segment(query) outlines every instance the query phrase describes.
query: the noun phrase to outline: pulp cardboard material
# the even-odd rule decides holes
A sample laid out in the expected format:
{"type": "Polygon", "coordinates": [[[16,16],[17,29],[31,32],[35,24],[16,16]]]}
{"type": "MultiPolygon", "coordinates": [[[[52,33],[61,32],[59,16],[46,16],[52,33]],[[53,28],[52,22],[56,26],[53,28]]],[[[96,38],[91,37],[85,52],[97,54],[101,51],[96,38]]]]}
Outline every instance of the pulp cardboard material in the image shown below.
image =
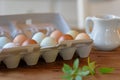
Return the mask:
{"type": "MultiPolygon", "coordinates": [[[[77,40],[63,41],[62,43],[55,45],[57,46],[42,47],[38,44],[25,46],[21,46],[12,48],[0,49],[0,62],[3,61],[7,67],[8,68],[17,68],[20,61],[22,59],[26,62],[28,66],[31,65],[36,65],[38,61],[39,58],[43,58],[44,59],[46,63],[50,63],[55,61],[59,53],[63,59],[64,60],[71,60],[76,50],[79,55],[81,55],[78,57],[82,57],[84,58],[89,56],[92,46],[93,41],[90,39],[88,40],[77,40]],[[19,54],[19,58],[16,59],[15,55],[16,56],[18,57],[19,54]],[[85,50],[85,51],[83,50],[84,48],[85,50]],[[68,55],[72,54],[71,55],[71,56],[68,55]],[[68,51],[71,50],[73,51],[68,51]],[[13,57],[14,57],[15,58],[11,58],[13,57]],[[9,64],[12,63],[14,64],[9,64]]],[[[59,30],[63,32],[63,33],[67,33],[70,29],[70,28],[61,15],[56,13],[44,13],[46,14],[40,13],[41,14],[35,13],[37,14],[24,14],[12,15],[8,15],[0,16],[0,26],[5,27],[5,28],[10,31],[8,33],[11,35],[12,39],[20,32],[22,32],[21,28],[22,28],[24,31],[24,27],[19,27],[18,28],[17,24],[25,24],[29,25],[34,24],[44,24],[48,23],[52,25],[54,28],[59,30]]]]}

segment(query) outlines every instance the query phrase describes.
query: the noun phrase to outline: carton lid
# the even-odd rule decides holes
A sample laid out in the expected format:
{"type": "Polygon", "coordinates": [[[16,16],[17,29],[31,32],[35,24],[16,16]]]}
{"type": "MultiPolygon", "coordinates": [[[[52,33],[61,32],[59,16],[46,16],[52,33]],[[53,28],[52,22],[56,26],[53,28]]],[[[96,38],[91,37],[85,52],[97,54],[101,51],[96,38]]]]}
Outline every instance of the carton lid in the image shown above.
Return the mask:
{"type": "Polygon", "coordinates": [[[32,13],[30,14],[18,14],[14,15],[16,14],[12,15],[1,15],[0,18],[0,24],[3,25],[9,25],[11,21],[19,21],[17,22],[25,24],[26,20],[31,19],[32,21],[32,23],[43,23],[41,24],[46,23],[50,23],[54,25],[56,29],[57,29],[63,32],[63,33],[67,33],[70,29],[70,28],[62,16],[58,13],[32,13]]]}

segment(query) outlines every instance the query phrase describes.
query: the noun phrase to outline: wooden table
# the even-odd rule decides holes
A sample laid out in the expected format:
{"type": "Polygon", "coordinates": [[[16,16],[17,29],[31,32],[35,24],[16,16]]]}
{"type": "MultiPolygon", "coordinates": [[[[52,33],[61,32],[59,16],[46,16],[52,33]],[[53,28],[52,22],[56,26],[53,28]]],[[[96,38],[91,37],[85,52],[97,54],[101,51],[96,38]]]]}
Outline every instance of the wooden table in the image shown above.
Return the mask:
{"type": "MultiPolygon", "coordinates": [[[[8,69],[3,65],[5,64],[1,64],[0,67],[0,80],[62,80],[61,77],[63,74],[62,70],[60,69],[62,68],[64,63],[71,65],[72,65],[73,61],[77,56],[73,56],[75,57],[71,60],[67,61],[63,61],[61,57],[58,56],[56,62],[52,63],[45,63],[43,59],[40,59],[37,65],[33,66],[28,66],[23,62],[25,61],[21,61],[19,67],[16,69],[8,69]]],[[[92,50],[90,54],[90,57],[92,61],[94,60],[98,66],[98,68],[96,68],[96,72],[95,77],[91,76],[91,77],[88,78],[90,79],[84,79],[87,80],[120,80],[120,61],[119,63],[120,59],[120,48],[116,49],[117,50],[107,52],[103,51],[98,51],[92,50]],[[100,67],[111,67],[115,68],[115,71],[112,73],[103,75],[98,73],[97,69],[100,67]]],[[[81,66],[87,63],[87,58],[84,59],[80,58],[79,57],[80,62],[80,66],[81,66]]]]}

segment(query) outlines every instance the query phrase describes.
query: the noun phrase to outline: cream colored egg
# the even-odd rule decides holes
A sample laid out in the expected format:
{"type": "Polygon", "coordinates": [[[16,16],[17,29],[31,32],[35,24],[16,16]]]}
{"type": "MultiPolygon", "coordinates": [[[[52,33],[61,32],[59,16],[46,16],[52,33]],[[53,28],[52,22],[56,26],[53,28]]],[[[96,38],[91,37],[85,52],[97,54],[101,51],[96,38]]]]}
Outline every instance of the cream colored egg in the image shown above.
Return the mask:
{"type": "Polygon", "coordinates": [[[89,35],[85,33],[80,33],[76,36],[75,40],[81,40],[86,39],[90,39],[89,35]]]}

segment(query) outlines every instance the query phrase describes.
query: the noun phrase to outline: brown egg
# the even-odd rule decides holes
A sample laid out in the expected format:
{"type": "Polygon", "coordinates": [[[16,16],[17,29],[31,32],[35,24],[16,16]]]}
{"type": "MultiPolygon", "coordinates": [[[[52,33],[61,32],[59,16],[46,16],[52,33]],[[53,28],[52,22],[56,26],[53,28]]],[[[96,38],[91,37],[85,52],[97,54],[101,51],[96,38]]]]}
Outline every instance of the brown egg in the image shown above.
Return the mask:
{"type": "Polygon", "coordinates": [[[72,36],[68,34],[65,34],[61,36],[58,41],[59,43],[66,40],[73,40],[73,37],[72,36]]]}
{"type": "Polygon", "coordinates": [[[29,39],[25,40],[22,44],[22,46],[26,46],[32,44],[36,44],[38,43],[34,40],[32,39],[29,39]]]}
{"type": "Polygon", "coordinates": [[[54,38],[58,43],[58,40],[63,34],[61,31],[57,30],[56,30],[52,32],[50,36],[50,37],[54,38]]]}
{"type": "Polygon", "coordinates": [[[85,33],[80,33],[76,36],[75,40],[81,40],[86,39],[90,39],[89,35],[85,33]]]}
{"type": "Polygon", "coordinates": [[[78,31],[74,30],[70,30],[70,31],[65,34],[67,34],[71,35],[75,40],[75,37],[80,33],[78,31]]]}
{"type": "Polygon", "coordinates": [[[21,34],[20,34],[16,36],[13,41],[15,43],[17,43],[21,45],[24,41],[28,39],[25,35],[21,34]]]}

